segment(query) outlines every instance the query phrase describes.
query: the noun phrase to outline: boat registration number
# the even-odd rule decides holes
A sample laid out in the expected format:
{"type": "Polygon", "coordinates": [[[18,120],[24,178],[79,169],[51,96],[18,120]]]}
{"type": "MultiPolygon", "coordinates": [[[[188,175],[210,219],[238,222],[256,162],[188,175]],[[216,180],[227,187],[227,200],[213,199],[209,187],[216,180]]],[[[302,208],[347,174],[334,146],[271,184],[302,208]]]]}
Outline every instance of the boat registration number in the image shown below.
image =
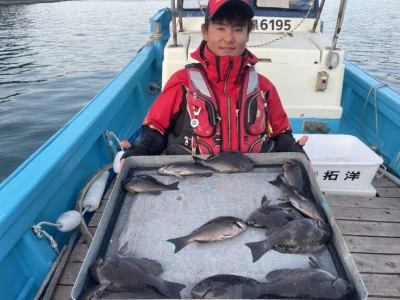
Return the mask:
{"type": "Polygon", "coordinates": [[[292,29],[291,20],[288,19],[284,20],[280,19],[253,19],[253,29],[256,30],[260,30],[267,31],[265,30],[274,31],[280,31],[285,30],[283,31],[288,31],[292,29]]]}

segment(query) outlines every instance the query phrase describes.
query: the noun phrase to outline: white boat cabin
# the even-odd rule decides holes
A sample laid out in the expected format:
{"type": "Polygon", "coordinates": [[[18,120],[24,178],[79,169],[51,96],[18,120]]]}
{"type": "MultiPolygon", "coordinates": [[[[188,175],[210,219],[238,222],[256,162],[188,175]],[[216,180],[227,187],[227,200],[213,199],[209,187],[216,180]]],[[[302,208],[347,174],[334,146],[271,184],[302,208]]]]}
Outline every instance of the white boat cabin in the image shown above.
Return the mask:
{"type": "MultiPolygon", "coordinates": [[[[314,25],[316,18],[309,18],[309,10],[296,10],[294,6],[304,2],[300,0],[254,0],[255,15],[253,19],[254,27],[247,45],[249,50],[257,56],[259,60],[255,67],[256,71],[264,75],[272,81],[277,88],[286,111],[290,118],[309,118],[340,119],[342,115],[341,98],[344,73],[344,52],[336,47],[332,52],[332,41],[321,33],[320,26],[314,25]],[[279,9],[289,11],[294,7],[295,17],[284,17],[263,15],[264,10],[279,9]],[[329,69],[328,64],[336,66],[329,69]]],[[[187,64],[197,62],[189,56],[200,44],[202,38],[200,29],[204,19],[203,13],[199,16],[187,16],[182,18],[182,30],[180,30],[177,16],[176,47],[174,43],[174,38],[172,33],[164,52],[163,71],[162,83],[164,86],[171,74],[182,68],[187,64]]],[[[207,2],[203,0],[202,10],[204,13],[207,2]]],[[[200,2],[192,1],[193,7],[198,6],[200,2]]],[[[185,11],[185,1],[183,11],[185,11]]]]}

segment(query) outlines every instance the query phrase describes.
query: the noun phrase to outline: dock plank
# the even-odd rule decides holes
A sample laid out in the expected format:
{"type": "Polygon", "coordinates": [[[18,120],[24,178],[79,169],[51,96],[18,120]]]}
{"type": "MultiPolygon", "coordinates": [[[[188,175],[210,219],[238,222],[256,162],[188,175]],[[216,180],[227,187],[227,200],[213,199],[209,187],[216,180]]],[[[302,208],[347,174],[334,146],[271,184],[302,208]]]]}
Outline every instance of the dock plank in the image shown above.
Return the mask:
{"type": "Polygon", "coordinates": [[[59,284],[64,285],[74,285],[76,279],[80,269],[82,263],[74,263],[73,262],[66,264],[66,265],[62,273],[58,282],[59,284]]]}
{"type": "Polygon", "coordinates": [[[343,235],[344,239],[348,248],[351,253],[368,253],[400,255],[400,238],[372,237],[353,236],[349,236],[343,235]]]}
{"type": "Polygon", "coordinates": [[[400,238],[400,223],[378,222],[359,221],[347,220],[337,220],[336,222],[338,225],[340,230],[343,235],[356,235],[361,236],[382,237],[387,237],[400,238]]]}
{"type": "Polygon", "coordinates": [[[377,194],[381,197],[387,197],[396,198],[400,197],[400,188],[392,188],[382,187],[378,187],[376,188],[377,194]]]}
{"type": "Polygon", "coordinates": [[[363,198],[352,196],[325,195],[325,198],[328,202],[330,207],[347,207],[370,208],[393,209],[400,209],[400,201],[393,201],[393,198],[371,197],[367,198],[363,198]]]}
{"type": "Polygon", "coordinates": [[[386,177],[380,177],[382,178],[375,177],[372,183],[375,188],[380,187],[385,187],[398,188],[397,184],[388,178],[386,177]]]}
{"type": "Polygon", "coordinates": [[[89,248],[89,245],[85,243],[81,243],[77,244],[74,250],[71,254],[68,260],[68,262],[79,263],[83,263],[84,259],[89,248]]]}
{"type": "Polygon", "coordinates": [[[336,206],[330,208],[334,215],[336,220],[353,220],[362,221],[385,222],[396,222],[400,220],[400,210],[396,210],[375,208],[366,208],[344,207],[334,207],[336,206]]]}
{"type": "Polygon", "coordinates": [[[382,297],[391,297],[391,299],[400,299],[400,274],[395,275],[379,274],[361,274],[368,291],[369,295],[368,299],[384,299],[382,297]]]}
{"type": "Polygon", "coordinates": [[[375,254],[351,253],[357,265],[359,272],[364,273],[370,273],[391,274],[400,274],[400,256],[398,255],[375,254]]]}
{"type": "Polygon", "coordinates": [[[71,295],[73,287],[74,286],[68,285],[59,285],[61,284],[57,285],[51,298],[51,299],[55,300],[70,299],[71,299],[71,295]]]}

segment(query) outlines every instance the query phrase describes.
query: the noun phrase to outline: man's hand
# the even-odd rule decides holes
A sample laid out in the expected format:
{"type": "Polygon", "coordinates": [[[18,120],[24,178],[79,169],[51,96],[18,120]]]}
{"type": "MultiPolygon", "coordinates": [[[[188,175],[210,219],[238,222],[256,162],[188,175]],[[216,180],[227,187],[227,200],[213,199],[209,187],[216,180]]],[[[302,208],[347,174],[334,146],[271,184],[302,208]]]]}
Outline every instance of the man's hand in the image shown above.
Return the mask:
{"type": "Polygon", "coordinates": [[[302,137],[298,140],[298,144],[301,146],[304,146],[308,140],[308,136],[306,135],[302,137]]]}
{"type": "Polygon", "coordinates": [[[121,148],[122,147],[126,149],[131,147],[131,143],[127,140],[124,140],[120,141],[121,148]]]}

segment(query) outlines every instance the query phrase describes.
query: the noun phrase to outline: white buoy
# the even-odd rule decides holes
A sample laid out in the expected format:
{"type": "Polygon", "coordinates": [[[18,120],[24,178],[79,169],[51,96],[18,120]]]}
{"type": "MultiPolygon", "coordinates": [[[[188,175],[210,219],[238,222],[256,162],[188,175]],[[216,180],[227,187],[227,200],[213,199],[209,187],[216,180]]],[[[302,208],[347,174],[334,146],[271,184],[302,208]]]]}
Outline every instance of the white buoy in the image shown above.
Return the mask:
{"type": "Polygon", "coordinates": [[[76,228],[80,224],[81,220],[81,215],[78,211],[72,210],[65,212],[61,215],[58,218],[56,222],[58,230],[62,232],[65,232],[70,231],[76,228]]]}
{"type": "Polygon", "coordinates": [[[86,193],[86,194],[82,202],[82,205],[83,209],[89,212],[94,212],[99,207],[106,185],[108,179],[110,174],[108,170],[107,170],[102,173],[95,179],[90,187],[86,193]]]}
{"type": "Polygon", "coordinates": [[[113,163],[113,169],[116,174],[118,174],[120,171],[120,162],[121,158],[124,153],[124,151],[119,151],[115,156],[113,163]]]}

